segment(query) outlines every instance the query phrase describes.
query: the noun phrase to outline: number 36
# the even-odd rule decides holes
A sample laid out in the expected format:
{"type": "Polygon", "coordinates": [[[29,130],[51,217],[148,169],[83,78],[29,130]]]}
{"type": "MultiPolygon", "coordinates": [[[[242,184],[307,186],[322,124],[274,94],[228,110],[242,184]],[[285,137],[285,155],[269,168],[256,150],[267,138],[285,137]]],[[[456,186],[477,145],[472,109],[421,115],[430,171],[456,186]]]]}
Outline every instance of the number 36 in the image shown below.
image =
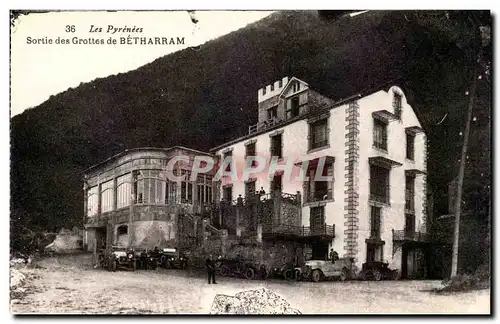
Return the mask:
{"type": "Polygon", "coordinates": [[[73,25],[66,25],[65,31],[67,32],[71,32],[74,33],[75,31],[75,26],[73,25]]]}

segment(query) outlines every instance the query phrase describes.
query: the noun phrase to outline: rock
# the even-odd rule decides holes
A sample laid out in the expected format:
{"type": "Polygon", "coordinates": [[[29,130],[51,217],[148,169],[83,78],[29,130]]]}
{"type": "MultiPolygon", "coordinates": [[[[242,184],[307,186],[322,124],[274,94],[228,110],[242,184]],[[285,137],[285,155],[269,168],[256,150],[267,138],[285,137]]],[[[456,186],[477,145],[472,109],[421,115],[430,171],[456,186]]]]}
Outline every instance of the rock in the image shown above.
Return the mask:
{"type": "Polygon", "coordinates": [[[21,285],[26,278],[26,276],[20,271],[18,269],[12,268],[10,271],[10,288],[13,289],[21,285]]]}
{"type": "Polygon", "coordinates": [[[10,266],[22,265],[26,264],[26,260],[22,258],[14,258],[10,260],[10,266]]]}
{"type": "Polygon", "coordinates": [[[302,314],[296,309],[292,308],[286,300],[273,292],[265,288],[260,288],[262,289],[246,291],[239,293],[234,296],[223,295],[219,294],[215,296],[210,313],[211,314],[302,314]]]}

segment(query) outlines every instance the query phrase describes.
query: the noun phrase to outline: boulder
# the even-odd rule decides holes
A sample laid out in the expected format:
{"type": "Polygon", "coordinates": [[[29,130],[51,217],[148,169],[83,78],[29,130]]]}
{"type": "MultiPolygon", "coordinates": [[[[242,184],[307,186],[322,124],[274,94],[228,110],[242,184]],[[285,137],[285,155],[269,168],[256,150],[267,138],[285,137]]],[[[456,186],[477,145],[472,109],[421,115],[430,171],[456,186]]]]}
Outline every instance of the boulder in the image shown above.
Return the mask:
{"type": "Polygon", "coordinates": [[[45,247],[45,252],[66,253],[70,253],[76,251],[82,250],[82,237],[78,235],[73,235],[67,231],[63,233],[63,230],[61,230],[61,233],[57,235],[54,241],[50,244],[45,247]]]}
{"type": "Polygon", "coordinates": [[[215,296],[210,313],[211,314],[282,314],[302,314],[296,309],[292,308],[288,302],[280,296],[273,292],[265,288],[241,292],[233,296],[219,294],[215,296]]]}
{"type": "Polygon", "coordinates": [[[14,289],[18,288],[26,279],[26,277],[20,270],[13,268],[11,268],[10,271],[10,286],[11,290],[14,289]]]}

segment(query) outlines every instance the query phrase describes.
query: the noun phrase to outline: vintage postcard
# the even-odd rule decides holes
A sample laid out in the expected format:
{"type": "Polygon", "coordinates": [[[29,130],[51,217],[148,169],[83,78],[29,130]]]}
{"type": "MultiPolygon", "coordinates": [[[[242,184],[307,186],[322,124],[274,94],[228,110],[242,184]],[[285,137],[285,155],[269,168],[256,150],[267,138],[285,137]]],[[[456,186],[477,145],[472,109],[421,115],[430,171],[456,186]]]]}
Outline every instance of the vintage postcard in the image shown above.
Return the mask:
{"type": "Polygon", "coordinates": [[[350,314],[490,314],[491,191],[492,19],[490,10],[462,11],[453,10],[403,11],[360,10],[206,11],[48,11],[10,10],[10,157],[10,311],[14,314],[277,314],[350,314]]]}

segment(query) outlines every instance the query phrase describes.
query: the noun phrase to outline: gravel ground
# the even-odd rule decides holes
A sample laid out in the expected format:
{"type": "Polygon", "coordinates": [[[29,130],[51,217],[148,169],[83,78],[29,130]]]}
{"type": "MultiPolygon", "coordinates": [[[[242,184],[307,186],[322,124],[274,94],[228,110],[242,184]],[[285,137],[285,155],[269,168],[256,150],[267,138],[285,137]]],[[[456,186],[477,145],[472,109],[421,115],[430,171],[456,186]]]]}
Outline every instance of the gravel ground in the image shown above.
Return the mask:
{"type": "Polygon", "coordinates": [[[43,269],[31,269],[37,276],[25,287],[27,295],[11,302],[11,313],[37,313],[50,314],[87,313],[110,314],[121,313],[166,314],[209,313],[215,294],[235,295],[242,291],[264,287],[280,295],[303,314],[320,313],[350,314],[361,313],[490,313],[490,290],[485,290],[449,295],[436,295],[425,291],[440,286],[438,281],[329,282],[314,283],[308,282],[288,282],[279,280],[253,281],[234,278],[217,278],[218,285],[209,285],[204,277],[198,273],[176,270],[140,271],[132,272],[120,271],[113,273],[100,269],[91,269],[89,256],[70,256],[46,259],[39,262],[43,269]]]}

